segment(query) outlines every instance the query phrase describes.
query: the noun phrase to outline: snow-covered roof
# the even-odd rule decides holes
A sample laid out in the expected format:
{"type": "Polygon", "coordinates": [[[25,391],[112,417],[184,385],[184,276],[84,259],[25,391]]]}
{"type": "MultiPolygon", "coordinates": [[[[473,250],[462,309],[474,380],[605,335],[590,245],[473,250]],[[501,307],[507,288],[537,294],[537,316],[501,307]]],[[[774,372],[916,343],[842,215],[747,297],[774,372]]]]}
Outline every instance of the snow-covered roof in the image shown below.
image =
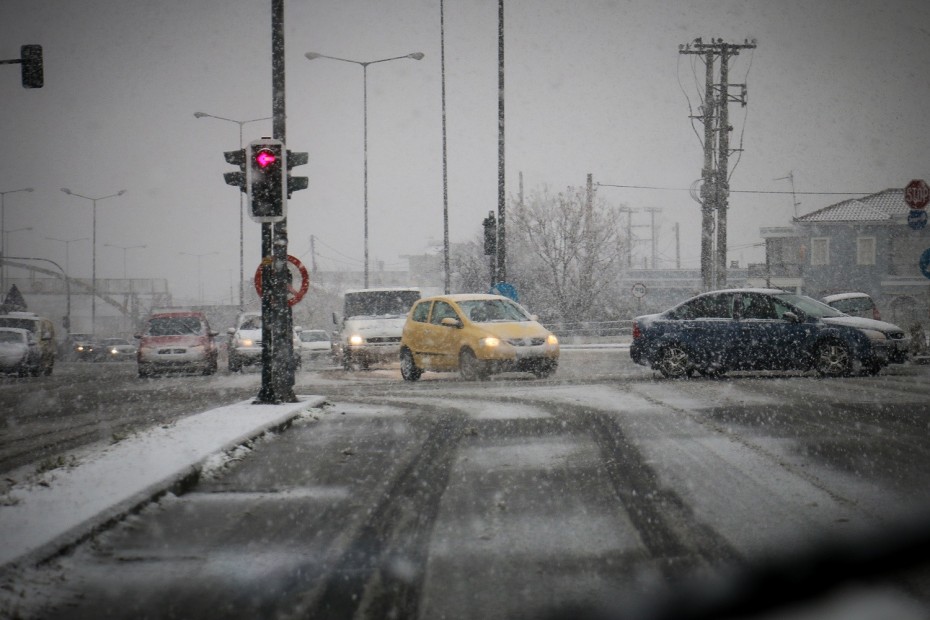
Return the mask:
{"type": "Polygon", "coordinates": [[[846,200],[826,207],[799,217],[795,221],[799,223],[844,222],[882,222],[904,217],[909,213],[909,208],[904,200],[904,188],[891,188],[880,192],[859,198],[846,200]]]}

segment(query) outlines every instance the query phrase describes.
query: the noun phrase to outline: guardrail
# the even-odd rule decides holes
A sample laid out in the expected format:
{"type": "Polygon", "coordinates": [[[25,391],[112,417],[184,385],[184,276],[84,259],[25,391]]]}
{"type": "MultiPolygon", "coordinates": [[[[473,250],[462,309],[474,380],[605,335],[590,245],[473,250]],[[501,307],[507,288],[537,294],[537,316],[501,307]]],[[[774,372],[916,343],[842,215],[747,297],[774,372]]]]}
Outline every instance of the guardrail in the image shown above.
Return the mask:
{"type": "Polygon", "coordinates": [[[619,320],[614,321],[566,322],[544,324],[545,327],[554,333],[564,342],[628,342],[632,335],[632,320],[619,320]]]}

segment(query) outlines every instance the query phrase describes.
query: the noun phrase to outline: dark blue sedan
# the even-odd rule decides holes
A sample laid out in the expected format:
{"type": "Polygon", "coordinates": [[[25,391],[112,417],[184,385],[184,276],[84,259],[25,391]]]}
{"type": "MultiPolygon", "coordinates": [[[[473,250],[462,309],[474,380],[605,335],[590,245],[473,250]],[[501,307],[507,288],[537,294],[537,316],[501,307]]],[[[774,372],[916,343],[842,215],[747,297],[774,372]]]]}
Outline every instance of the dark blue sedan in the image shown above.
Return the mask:
{"type": "Polygon", "coordinates": [[[636,317],[633,324],[633,340],[630,351],[632,361],[660,371],[664,376],[674,378],[690,376],[696,371],[703,375],[719,375],[732,370],[814,370],[824,376],[843,376],[860,373],[877,374],[886,364],[905,361],[909,339],[902,329],[889,323],[847,315],[811,298],[775,289],[733,289],[710,292],[694,297],[663,313],[636,317]]]}

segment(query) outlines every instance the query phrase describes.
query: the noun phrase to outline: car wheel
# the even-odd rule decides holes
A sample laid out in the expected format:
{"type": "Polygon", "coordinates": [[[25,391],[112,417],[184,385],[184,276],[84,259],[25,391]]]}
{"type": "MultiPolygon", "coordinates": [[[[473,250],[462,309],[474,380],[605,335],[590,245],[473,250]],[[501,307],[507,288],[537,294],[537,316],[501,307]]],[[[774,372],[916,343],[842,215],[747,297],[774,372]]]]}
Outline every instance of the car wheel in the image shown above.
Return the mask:
{"type": "Polygon", "coordinates": [[[672,344],[664,347],[660,352],[655,366],[661,373],[664,377],[673,379],[689,377],[693,374],[694,369],[688,354],[680,344],[672,344]]]}
{"type": "Polygon", "coordinates": [[[401,351],[400,358],[400,367],[402,376],[405,381],[416,381],[421,377],[422,371],[419,367],[417,367],[411,351],[405,348],[401,351]]]}
{"type": "Polygon", "coordinates": [[[852,362],[848,347],[840,342],[828,341],[820,344],[816,349],[814,363],[815,370],[822,376],[829,377],[839,377],[848,375],[851,372],[852,362]]]}
{"type": "Polygon", "coordinates": [[[460,354],[459,359],[459,368],[461,377],[465,380],[473,381],[474,380],[483,380],[487,379],[489,373],[487,368],[475,355],[471,349],[463,349],[460,354]]]}

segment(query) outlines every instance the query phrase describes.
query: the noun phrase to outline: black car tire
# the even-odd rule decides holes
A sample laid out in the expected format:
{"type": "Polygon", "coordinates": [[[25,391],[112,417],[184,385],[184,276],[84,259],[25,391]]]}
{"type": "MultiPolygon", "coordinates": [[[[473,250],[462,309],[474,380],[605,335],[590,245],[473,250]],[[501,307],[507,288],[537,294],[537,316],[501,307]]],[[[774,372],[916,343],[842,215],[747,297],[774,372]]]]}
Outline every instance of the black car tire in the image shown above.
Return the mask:
{"type": "Polygon", "coordinates": [[[826,341],[819,344],[815,350],[814,361],[814,368],[821,376],[828,377],[840,377],[849,375],[852,367],[852,358],[848,347],[843,343],[836,341],[826,341]]]}
{"type": "Polygon", "coordinates": [[[661,373],[664,377],[674,379],[690,377],[693,373],[694,369],[687,351],[678,343],[667,345],[661,349],[657,358],[655,366],[661,373]]]}
{"type": "Polygon", "coordinates": [[[475,380],[484,381],[488,376],[488,369],[475,355],[471,349],[466,348],[461,351],[459,357],[459,369],[462,379],[470,381],[475,380]]]}
{"type": "Polygon", "coordinates": [[[422,369],[417,367],[411,351],[405,347],[401,352],[400,357],[400,367],[402,376],[405,381],[417,381],[422,376],[422,369]]]}

